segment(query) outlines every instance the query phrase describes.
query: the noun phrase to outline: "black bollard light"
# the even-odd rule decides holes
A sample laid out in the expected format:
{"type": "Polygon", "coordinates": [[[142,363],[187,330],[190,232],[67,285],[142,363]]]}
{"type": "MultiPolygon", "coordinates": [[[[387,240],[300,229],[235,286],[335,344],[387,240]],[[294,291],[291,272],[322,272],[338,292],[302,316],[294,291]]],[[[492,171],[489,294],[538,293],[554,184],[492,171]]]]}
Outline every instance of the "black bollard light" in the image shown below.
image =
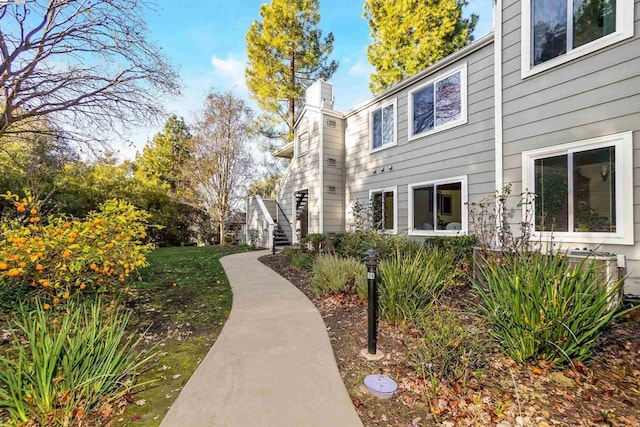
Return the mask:
{"type": "Polygon", "coordinates": [[[367,267],[368,291],[368,355],[376,355],[377,351],[377,328],[378,302],[377,279],[377,268],[379,261],[378,252],[374,249],[368,249],[365,254],[366,258],[365,264],[367,267]]]}

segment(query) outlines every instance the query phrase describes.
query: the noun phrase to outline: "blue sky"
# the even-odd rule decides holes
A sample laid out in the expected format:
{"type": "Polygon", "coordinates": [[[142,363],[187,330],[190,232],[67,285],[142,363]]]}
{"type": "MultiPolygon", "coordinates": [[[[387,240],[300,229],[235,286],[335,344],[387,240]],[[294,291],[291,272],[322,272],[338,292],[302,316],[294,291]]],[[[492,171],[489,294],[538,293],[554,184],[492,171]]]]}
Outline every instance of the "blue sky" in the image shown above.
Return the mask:
{"type": "MultiPolygon", "coordinates": [[[[160,8],[148,13],[149,38],[156,42],[179,72],[183,86],[182,97],[166,101],[167,110],[182,116],[188,121],[194,112],[200,109],[209,88],[232,91],[252,104],[244,82],[244,69],[246,61],[245,35],[252,21],[259,17],[259,7],[266,0],[160,0],[160,8]]],[[[335,38],[332,59],[339,61],[339,67],[331,80],[334,85],[335,110],[345,111],[371,97],[368,86],[371,69],[366,57],[366,47],[370,42],[368,24],[362,16],[363,0],[320,0],[321,28],[324,34],[332,31],[335,38]]],[[[490,31],[492,24],[492,0],[470,0],[464,11],[465,17],[475,12],[480,18],[473,36],[478,38],[490,31]]],[[[121,149],[122,157],[129,158],[160,130],[161,125],[140,129],[130,137],[136,146],[121,149]]]]}

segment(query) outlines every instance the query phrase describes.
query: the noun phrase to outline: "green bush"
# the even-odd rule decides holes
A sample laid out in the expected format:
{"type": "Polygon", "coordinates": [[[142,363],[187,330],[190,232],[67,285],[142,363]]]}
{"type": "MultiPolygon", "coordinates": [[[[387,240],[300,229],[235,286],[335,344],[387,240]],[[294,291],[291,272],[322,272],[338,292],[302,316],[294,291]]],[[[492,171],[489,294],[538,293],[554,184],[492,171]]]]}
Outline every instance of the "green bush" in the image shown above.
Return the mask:
{"type": "Polygon", "coordinates": [[[310,244],[312,249],[315,254],[319,254],[327,240],[326,236],[324,234],[316,233],[311,233],[306,236],[299,241],[303,244],[310,244]]]}
{"type": "Polygon", "coordinates": [[[559,255],[544,255],[537,251],[518,253],[498,258],[490,257],[478,266],[483,280],[474,281],[474,287],[481,301],[481,309],[492,325],[492,334],[496,341],[502,345],[504,352],[517,361],[544,360],[558,362],[576,360],[584,361],[591,356],[592,350],[603,329],[617,315],[615,310],[610,309],[611,301],[620,291],[621,282],[609,289],[601,283],[590,259],[585,259],[577,266],[572,266],[566,257],[559,255]]]}
{"type": "Polygon", "coordinates": [[[224,236],[224,240],[225,244],[236,244],[236,238],[235,233],[231,232],[225,232],[224,236]]]}
{"type": "Polygon", "coordinates": [[[381,259],[391,258],[398,248],[403,248],[407,243],[406,237],[402,236],[393,236],[375,231],[364,232],[356,231],[357,232],[342,233],[335,236],[333,240],[334,251],[340,256],[359,259],[363,259],[367,250],[372,248],[377,250],[381,259]]]}
{"type": "MultiPolygon", "coordinates": [[[[132,387],[136,372],[149,358],[142,359],[134,357],[133,352],[140,339],[124,336],[130,313],[102,306],[99,301],[91,304],[68,302],[64,312],[56,313],[46,309],[41,300],[35,300],[35,310],[29,312],[23,305],[19,308],[18,319],[12,327],[19,331],[14,337],[6,356],[0,356],[0,409],[14,424],[31,423],[39,425],[66,425],[76,416],[80,417],[101,404],[129,391],[132,387]]],[[[0,425],[6,421],[0,417],[0,425]]]]}
{"type": "Polygon", "coordinates": [[[314,262],[315,257],[312,253],[302,252],[295,253],[291,261],[291,264],[296,267],[305,269],[310,271],[314,262]]]}
{"type": "Polygon", "coordinates": [[[447,252],[439,249],[426,250],[423,246],[413,250],[413,254],[408,256],[398,248],[393,256],[381,262],[379,268],[381,281],[379,289],[381,315],[388,321],[395,324],[408,321],[413,321],[434,299],[437,295],[452,285],[455,278],[454,265],[450,256],[447,252]]]}
{"type": "Polygon", "coordinates": [[[429,249],[434,248],[440,248],[448,251],[456,266],[456,270],[461,274],[469,275],[472,270],[473,264],[473,249],[476,245],[477,239],[473,236],[468,236],[463,235],[459,236],[440,236],[427,238],[424,242],[424,246],[429,249]]]}
{"type": "Polygon", "coordinates": [[[249,245],[253,248],[257,248],[259,246],[257,245],[261,243],[260,231],[255,229],[252,229],[248,230],[248,241],[249,245]]]}
{"type": "Polygon", "coordinates": [[[482,367],[483,363],[482,359],[487,350],[488,338],[482,325],[478,325],[478,320],[467,314],[434,304],[430,310],[415,320],[415,325],[420,332],[420,336],[415,345],[411,346],[409,356],[419,375],[434,373],[439,377],[450,382],[465,381],[473,372],[482,367]]]}
{"type": "Polygon", "coordinates": [[[279,253],[290,261],[294,258],[294,254],[302,250],[300,248],[296,248],[289,246],[288,247],[284,247],[279,253]]]}
{"type": "Polygon", "coordinates": [[[353,258],[342,258],[336,255],[321,255],[316,258],[312,269],[314,277],[310,285],[311,290],[316,297],[318,297],[330,294],[356,292],[360,293],[367,288],[366,269],[364,264],[358,260],[353,258]]]}
{"type": "Polygon", "coordinates": [[[302,248],[286,247],[281,251],[282,255],[286,257],[290,261],[292,265],[299,268],[303,268],[309,270],[312,268],[315,256],[314,255],[303,250],[302,248]]]}

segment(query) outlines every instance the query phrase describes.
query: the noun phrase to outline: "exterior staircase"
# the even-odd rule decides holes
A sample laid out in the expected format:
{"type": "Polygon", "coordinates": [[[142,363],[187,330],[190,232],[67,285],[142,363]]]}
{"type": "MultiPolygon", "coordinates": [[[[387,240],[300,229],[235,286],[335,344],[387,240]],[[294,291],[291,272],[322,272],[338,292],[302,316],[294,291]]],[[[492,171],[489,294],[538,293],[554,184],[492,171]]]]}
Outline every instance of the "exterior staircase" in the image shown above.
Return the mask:
{"type": "Polygon", "coordinates": [[[291,245],[291,243],[285,232],[280,225],[276,222],[274,229],[274,239],[275,253],[280,252],[283,248],[291,245]]]}
{"type": "Polygon", "coordinates": [[[298,193],[296,196],[296,220],[300,220],[304,214],[305,216],[306,214],[307,207],[308,201],[308,193],[306,192],[301,192],[303,193],[298,193]]]}

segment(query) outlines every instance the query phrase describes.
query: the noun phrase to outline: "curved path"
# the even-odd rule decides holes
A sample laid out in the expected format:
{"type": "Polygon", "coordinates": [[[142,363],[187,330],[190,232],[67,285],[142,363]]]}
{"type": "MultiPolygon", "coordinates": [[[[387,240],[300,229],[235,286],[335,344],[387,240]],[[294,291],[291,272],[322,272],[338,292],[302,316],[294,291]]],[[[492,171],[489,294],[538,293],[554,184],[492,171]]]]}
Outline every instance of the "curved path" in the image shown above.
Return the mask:
{"type": "Polygon", "coordinates": [[[230,255],[220,259],[233,290],[233,304],[231,313],[218,339],[185,386],[162,422],[162,427],[247,426],[327,426],[346,427],[362,425],[353,407],[338,371],[324,322],[313,304],[292,284],[259,262],[257,258],[269,252],[262,251],[230,255]]]}

